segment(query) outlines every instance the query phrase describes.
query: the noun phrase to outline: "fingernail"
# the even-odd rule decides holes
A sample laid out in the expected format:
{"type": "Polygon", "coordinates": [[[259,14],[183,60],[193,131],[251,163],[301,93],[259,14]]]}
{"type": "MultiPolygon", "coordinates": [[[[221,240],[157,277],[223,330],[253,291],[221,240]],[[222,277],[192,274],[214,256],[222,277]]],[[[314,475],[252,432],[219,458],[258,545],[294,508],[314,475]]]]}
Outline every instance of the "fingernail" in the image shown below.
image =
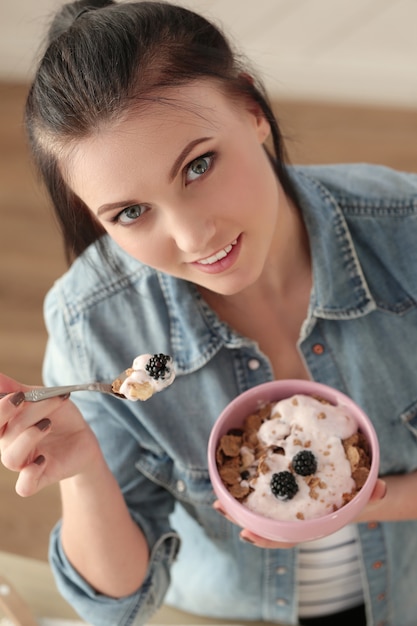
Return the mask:
{"type": "Polygon", "coordinates": [[[59,396],[62,400],[65,400],[69,398],[70,397],[70,393],[65,393],[67,394],[61,394],[63,395],[59,396]]]}
{"type": "Polygon", "coordinates": [[[39,455],[33,462],[38,465],[42,465],[45,461],[45,457],[43,455],[39,455]]]}
{"type": "Polygon", "coordinates": [[[253,541],[249,538],[245,536],[241,535],[239,535],[239,539],[244,542],[252,544],[254,544],[254,541],[253,541]]]}
{"type": "Polygon", "coordinates": [[[44,431],[48,429],[51,424],[51,420],[47,418],[43,418],[43,419],[36,423],[35,425],[39,430],[44,431]]]}
{"type": "Polygon", "coordinates": [[[15,393],[9,398],[9,402],[16,407],[18,406],[24,401],[25,397],[23,392],[21,391],[15,393]]]}

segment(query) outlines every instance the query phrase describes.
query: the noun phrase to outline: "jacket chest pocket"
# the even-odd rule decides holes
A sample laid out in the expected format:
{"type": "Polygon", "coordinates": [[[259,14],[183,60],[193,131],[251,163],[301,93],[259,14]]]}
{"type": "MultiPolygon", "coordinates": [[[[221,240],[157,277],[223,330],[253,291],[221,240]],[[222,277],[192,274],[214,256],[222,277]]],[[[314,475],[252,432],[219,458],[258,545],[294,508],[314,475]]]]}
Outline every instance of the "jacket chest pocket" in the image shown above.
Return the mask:
{"type": "MultiPolygon", "coordinates": [[[[192,468],[181,466],[166,455],[157,456],[148,452],[144,452],[136,463],[137,469],[150,480],[166,490],[168,497],[173,497],[202,528],[207,535],[214,539],[223,540],[232,535],[231,523],[213,509],[212,505],[216,498],[212,487],[207,468],[192,468]]],[[[181,533],[181,529],[177,528],[178,532],[181,533]]]]}

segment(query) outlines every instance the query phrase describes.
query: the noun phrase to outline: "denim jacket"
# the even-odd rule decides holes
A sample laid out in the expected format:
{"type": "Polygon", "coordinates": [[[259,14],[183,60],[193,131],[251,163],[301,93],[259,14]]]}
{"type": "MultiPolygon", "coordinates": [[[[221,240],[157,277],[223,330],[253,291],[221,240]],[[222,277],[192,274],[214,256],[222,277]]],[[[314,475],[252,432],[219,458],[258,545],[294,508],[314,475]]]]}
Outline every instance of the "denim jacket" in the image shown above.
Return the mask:
{"type": "MultiPolygon", "coordinates": [[[[49,334],[44,370],[46,384],[65,384],[93,380],[109,380],[128,366],[138,353],[163,352],[174,356],[178,376],[172,387],[141,404],[97,394],[75,394],[73,398],[98,437],[109,466],[116,477],[132,516],[145,534],[151,550],[151,559],[145,582],[136,593],[118,600],[96,593],[70,565],[61,547],[59,523],[51,535],[50,560],[61,592],[85,620],[96,626],[137,625],[145,623],[163,601],[189,612],[220,618],[297,624],[296,550],[263,550],[239,540],[239,529],[212,509],[214,497],[207,470],[206,447],[212,425],[226,404],[246,389],[274,378],[270,363],[255,343],[220,321],[191,284],[160,273],[130,258],[109,240],[108,245],[122,270],[118,274],[104,267],[96,246],[91,246],[53,287],[45,301],[45,316],[49,334]]],[[[400,173],[376,165],[290,167],[309,237],[313,262],[313,286],[308,314],[297,345],[312,379],[333,386],[353,398],[370,416],[378,433],[381,450],[381,476],[417,470],[417,175],[400,173]]],[[[362,551],[362,575],[368,624],[374,626],[414,626],[417,622],[417,520],[394,523],[365,523],[357,525],[362,551]]]]}

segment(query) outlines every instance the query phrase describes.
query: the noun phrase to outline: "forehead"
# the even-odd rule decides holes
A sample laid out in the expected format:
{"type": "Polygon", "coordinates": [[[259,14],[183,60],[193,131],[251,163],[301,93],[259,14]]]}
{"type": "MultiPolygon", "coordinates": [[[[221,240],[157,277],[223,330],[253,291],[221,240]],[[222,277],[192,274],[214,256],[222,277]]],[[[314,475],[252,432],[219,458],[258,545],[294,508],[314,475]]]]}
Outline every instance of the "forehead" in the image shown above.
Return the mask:
{"type": "Polygon", "coordinates": [[[116,180],[139,178],[143,181],[147,175],[162,174],[163,169],[169,167],[187,143],[199,137],[214,137],[220,134],[229,136],[233,133],[244,108],[213,84],[202,81],[180,87],[163,90],[153,96],[137,102],[118,120],[102,125],[95,134],[74,144],[65,162],[66,178],[71,187],[90,207],[95,204],[91,196],[103,195],[97,193],[98,187],[103,191],[116,180]],[[155,172],[156,163],[159,169],[155,172]]]}
{"type": "Polygon", "coordinates": [[[225,129],[231,129],[245,107],[214,84],[206,81],[197,81],[191,84],[175,88],[168,88],[135,102],[119,119],[103,123],[95,133],[88,137],[72,144],[71,149],[67,154],[66,165],[67,173],[73,177],[81,161],[102,160],[105,155],[109,157],[116,156],[119,150],[124,153],[130,146],[137,151],[158,150],[170,146],[174,149],[201,132],[215,133],[225,129]]]}
{"type": "Polygon", "coordinates": [[[177,124],[193,127],[203,127],[220,125],[236,115],[244,108],[237,98],[229,95],[213,81],[205,81],[201,80],[181,86],[166,88],[137,99],[125,111],[117,120],[113,120],[102,126],[96,135],[117,135],[118,132],[125,133],[132,127],[157,130],[165,124],[172,132],[177,124]]]}

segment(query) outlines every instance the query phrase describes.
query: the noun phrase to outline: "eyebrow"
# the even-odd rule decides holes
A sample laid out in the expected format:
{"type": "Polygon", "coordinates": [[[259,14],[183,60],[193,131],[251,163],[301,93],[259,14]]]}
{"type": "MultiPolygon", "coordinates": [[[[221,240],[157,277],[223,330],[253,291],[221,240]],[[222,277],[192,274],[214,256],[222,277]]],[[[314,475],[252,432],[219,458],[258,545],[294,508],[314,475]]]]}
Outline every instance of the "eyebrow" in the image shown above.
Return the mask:
{"type": "Polygon", "coordinates": [[[128,207],[133,205],[138,204],[137,201],[129,200],[125,200],[127,201],[123,201],[112,203],[106,204],[99,207],[97,211],[97,216],[100,216],[105,213],[109,211],[123,207],[128,207]]]}
{"type": "Polygon", "coordinates": [[[175,161],[171,169],[169,176],[171,182],[176,176],[183,162],[187,156],[194,148],[196,146],[211,139],[211,137],[202,137],[193,140],[188,143],[181,152],[175,161]]]}
{"type": "MultiPolygon", "coordinates": [[[[169,173],[169,180],[172,181],[176,177],[183,162],[193,149],[198,145],[211,139],[211,137],[203,137],[192,140],[188,143],[177,157],[169,173]]],[[[117,208],[129,206],[137,203],[137,201],[127,200],[113,203],[105,204],[99,207],[97,211],[97,217],[107,212],[117,208]]]]}

